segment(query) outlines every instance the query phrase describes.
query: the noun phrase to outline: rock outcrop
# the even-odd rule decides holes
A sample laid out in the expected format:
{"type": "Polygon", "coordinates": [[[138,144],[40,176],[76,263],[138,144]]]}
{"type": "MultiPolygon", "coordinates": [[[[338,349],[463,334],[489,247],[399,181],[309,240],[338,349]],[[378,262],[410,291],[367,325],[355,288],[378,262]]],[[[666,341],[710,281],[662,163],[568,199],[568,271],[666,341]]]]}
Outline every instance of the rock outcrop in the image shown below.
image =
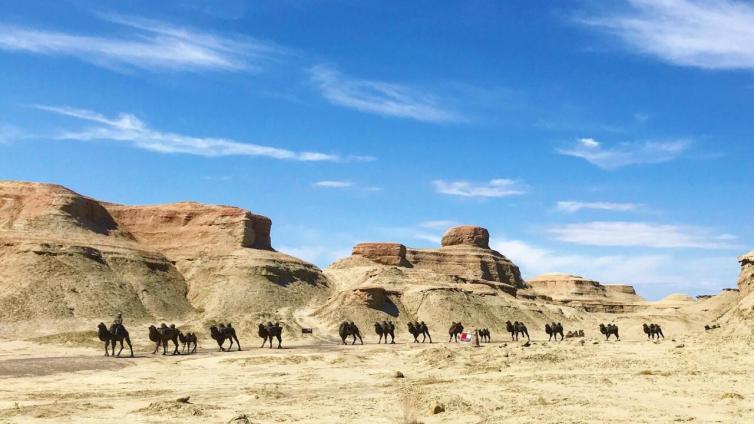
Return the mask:
{"type": "Polygon", "coordinates": [[[442,240],[442,246],[438,249],[413,249],[397,243],[360,243],[353,248],[352,257],[337,262],[334,267],[346,267],[354,265],[359,259],[367,259],[375,264],[404,267],[450,276],[464,282],[492,282],[501,283],[514,291],[524,286],[518,267],[500,253],[489,248],[489,233],[485,228],[470,226],[460,226],[448,229],[442,240]]]}
{"type": "Polygon", "coordinates": [[[397,266],[410,267],[411,265],[406,258],[407,249],[404,245],[396,243],[359,243],[352,250],[352,255],[360,256],[380,264],[392,266],[397,266]]]}
{"type": "Polygon", "coordinates": [[[560,273],[550,273],[541,275],[527,281],[528,289],[534,294],[554,303],[572,306],[591,312],[625,312],[632,311],[645,304],[645,300],[638,296],[632,286],[619,284],[613,285],[604,285],[596,281],[587,279],[580,276],[560,273]]]}
{"type": "Polygon", "coordinates": [[[207,319],[275,311],[279,308],[304,304],[327,293],[327,280],[316,266],[273,250],[270,239],[271,219],[235,207],[206,205],[190,202],[150,206],[127,206],[97,201],[57,185],[15,182],[0,182],[0,278],[0,322],[40,318],[105,318],[119,311],[132,319],[156,317],[174,318],[196,313],[207,319]]]}
{"type": "Polygon", "coordinates": [[[754,251],[749,252],[749,253],[738,258],[741,265],[741,271],[738,280],[738,287],[742,297],[746,296],[754,291],[754,251]]]}
{"type": "Polygon", "coordinates": [[[484,249],[489,249],[489,233],[487,229],[475,226],[457,226],[449,229],[443,236],[440,245],[444,247],[449,246],[464,245],[475,246],[484,249]]]}

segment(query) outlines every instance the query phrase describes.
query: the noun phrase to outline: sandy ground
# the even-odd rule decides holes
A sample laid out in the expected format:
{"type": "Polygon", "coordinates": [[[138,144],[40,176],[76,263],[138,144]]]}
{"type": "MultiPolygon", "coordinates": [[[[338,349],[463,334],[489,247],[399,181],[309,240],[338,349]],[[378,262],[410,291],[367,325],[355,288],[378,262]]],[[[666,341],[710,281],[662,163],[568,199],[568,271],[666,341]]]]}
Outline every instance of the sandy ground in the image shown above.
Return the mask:
{"type": "Polygon", "coordinates": [[[343,346],[318,340],[302,340],[281,350],[259,349],[256,339],[243,340],[244,352],[217,353],[208,339],[202,342],[196,355],[153,356],[146,345],[137,346],[136,359],[105,358],[95,345],[64,346],[58,343],[0,340],[0,422],[23,423],[78,423],[121,422],[158,423],[169,422],[235,423],[298,422],[452,423],[545,422],[573,423],[592,422],[703,422],[742,423],[754,417],[754,360],[749,343],[712,335],[688,337],[654,343],[638,339],[606,342],[598,339],[572,339],[556,343],[536,340],[526,348],[519,342],[495,342],[476,349],[466,344],[447,344],[438,334],[434,344],[405,344],[385,345],[343,346]],[[189,404],[175,401],[190,395],[189,404]],[[406,377],[395,377],[398,370],[406,377]]]}

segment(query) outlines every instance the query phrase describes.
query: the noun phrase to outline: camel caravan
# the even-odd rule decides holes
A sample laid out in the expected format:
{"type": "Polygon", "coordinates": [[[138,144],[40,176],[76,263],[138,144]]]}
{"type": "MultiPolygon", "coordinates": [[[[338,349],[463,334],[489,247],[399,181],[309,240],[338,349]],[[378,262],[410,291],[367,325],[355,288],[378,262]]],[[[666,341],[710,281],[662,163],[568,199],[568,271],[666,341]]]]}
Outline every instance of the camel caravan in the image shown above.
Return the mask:
{"type": "MultiPolygon", "coordinates": [[[[162,323],[159,327],[154,325],[148,326],[148,339],[155,344],[152,354],[156,354],[161,346],[163,355],[194,354],[198,346],[198,335],[192,332],[183,333],[175,325],[162,323]]],[[[102,322],[96,327],[99,340],[104,342],[105,356],[120,357],[125,345],[129,347],[130,357],[134,357],[133,350],[129,334],[122,322],[120,314],[109,328],[102,322]],[[120,348],[116,355],[115,348],[119,342],[120,348]]],[[[459,342],[459,335],[464,342],[474,341],[474,345],[493,342],[489,328],[480,328],[467,332],[462,322],[452,322],[448,330],[449,342],[459,342]]],[[[209,327],[210,337],[218,344],[218,351],[230,352],[235,343],[237,351],[242,351],[235,329],[231,323],[220,323],[209,327]]],[[[282,339],[283,327],[279,322],[258,323],[258,335],[262,340],[261,349],[268,345],[270,350],[277,339],[277,348],[282,350],[282,339]]],[[[585,334],[583,329],[565,332],[561,322],[545,323],[544,329],[549,341],[562,341],[566,338],[584,338],[585,334]]],[[[364,341],[357,325],[353,321],[345,320],[338,326],[338,333],[343,345],[348,345],[347,338],[351,338],[351,345],[355,345],[357,338],[362,346],[364,341]]],[[[391,321],[374,322],[374,330],[378,338],[377,344],[388,344],[388,337],[391,344],[395,344],[395,324],[391,321]]],[[[432,338],[427,324],[423,321],[407,322],[408,333],[413,337],[413,343],[423,343],[428,340],[432,344],[432,338]]],[[[514,342],[525,336],[528,344],[531,340],[527,327],[524,323],[517,321],[506,321],[506,329],[514,342]]],[[[649,340],[657,340],[665,338],[660,325],[655,323],[643,323],[643,331],[649,340]]],[[[613,335],[618,342],[620,339],[618,326],[611,323],[605,324],[601,323],[598,330],[608,341],[613,335]]],[[[719,325],[705,325],[705,331],[717,329],[719,325]]]]}

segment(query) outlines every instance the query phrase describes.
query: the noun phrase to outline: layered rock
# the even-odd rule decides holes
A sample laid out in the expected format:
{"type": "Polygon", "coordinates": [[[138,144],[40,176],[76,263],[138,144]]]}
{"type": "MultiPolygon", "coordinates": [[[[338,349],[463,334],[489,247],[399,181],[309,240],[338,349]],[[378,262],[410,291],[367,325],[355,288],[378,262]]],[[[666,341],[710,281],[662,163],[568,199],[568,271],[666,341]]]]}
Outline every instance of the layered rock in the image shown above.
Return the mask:
{"type": "Polygon", "coordinates": [[[368,259],[380,264],[395,266],[411,266],[406,257],[407,248],[404,245],[396,243],[359,243],[352,250],[352,255],[360,256],[368,259]]]}
{"type": "Polygon", "coordinates": [[[71,317],[76,318],[104,318],[120,310],[130,318],[177,317],[199,311],[206,319],[275,311],[280,307],[301,305],[326,294],[327,281],[318,268],[296,258],[273,251],[270,239],[271,220],[240,208],[199,204],[191,202],[150,206],[127,206],[100,202],[80,195],[61,186],[34,183],[0,182],[0,286],[0,320],[71,317]]]}
{"type": "Polygon", "coordinates": [[[489,249],[489,233],[487,229],[475,226],[455,226],[446,231],[441,240],[441,246],[445,247],[448,246],[464,245],[475,246],[484,249],[489,249]]]}
{"type": "Polygon", "coordinates": [[[131,234],[121,229],[115,220],[102,205],[92,199],[84,197],[61,186],[35,183],[0,182],[0,270],[0,321],[15,321],[39,318],[86,318],[111,316],[118,311],[133,317],[176,317],[191,311],[191,306],[185,297],[187,286],[183,277],[163,254],[136,244],[131,234]]]}
{"type": "Polygon", "coordinates": [[[741,271],[737,283],[742,297],[746,296],[754,291],[754,251],[749,252],[749,253],[738,258],[741,265],[741,271]]]}
{"type": "Polygon", "coordinates": [[[264,216],[253,214],[241,208],[226,206],[206,205],[193,202],[181,202],[167,205],[139,206],[130,206],[106,204],[106,208],[115,219],[120,227],[126,229],[138,241],[166,253],[185,254],[195,255],[200,252],[232,251],[241,248],[248,248],[272,250],[270,233],[272,220],[264,216]]]}
{"type": "Polygon", "coordinates": [[[541,275],[527,281],[529,291],[551,302],[577,307],[590,312],[624,312],[631,311],[644,304],[644,300],[638,296],[632,286],[620,284],[612,285],[604,285],[596,281],[584,278],[580,276],[560,273],[550,273],[541,275]]]}
{"type": "Polygon", "coordinates": [[[512,289],[524,287],[518,267],[500,253],[488,248],[489,234],[485,228],[470,226],[462,226],[449,229],[442,240],[442,246],[438,249],[419,249],[409,248],[397,243],[360,243],[353,248],[352,257],[336,263],[334,267],[346,267],[355,265],[359,259],[367,259],[375,264],[412,268],[418,271],[425,271],[450,276],[465,282],[494,282],[501,283],[512,289]]]}

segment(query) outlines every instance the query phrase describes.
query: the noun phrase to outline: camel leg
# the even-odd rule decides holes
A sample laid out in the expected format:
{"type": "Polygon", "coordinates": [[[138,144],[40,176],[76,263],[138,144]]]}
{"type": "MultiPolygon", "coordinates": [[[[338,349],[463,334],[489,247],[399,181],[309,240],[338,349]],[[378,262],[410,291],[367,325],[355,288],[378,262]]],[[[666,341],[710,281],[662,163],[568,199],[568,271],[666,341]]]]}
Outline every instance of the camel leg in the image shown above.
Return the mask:
{"type": "Polygon", "coordinates": [[[268,339],[266,336],[263,338],[263,342],[261,346],[259,347],[262,348],[265,346],[265,345],[268,339]]]}
{"type": "Polygon", "coordinates": [[[429,339],[429,343],[431,344],[432,342],[431,335],[428,331],[427,334],[427,335],[429,339]]]}
{"type": "Polygon", "coordinates": [[[129,346],[130,352],[130,357],[133,358],[134,356],[132,346],[132,344],[130,340],[130,337],[126,337],[125,340],[128,346],[129,346]]]}
{"type": "Polygon", "coordinates": [[[104,345],[105,349],[105,356],[108,357],[109,357],[109,351],[108,346],[110,342],[109,343],[109,339],[108,341],[106,341],[104,345]]]}
{"type": "Polygon", "coordinates": [[[173,339],[173,342],[175,347],[172,355],[180,354],[179,349],[179,344],[176,337],[176,339],[173,339]]]}
{"type": "Polygon", "coordinates": [[[157,349],[159,348],[161,343],[159,342],[161,341],[157,341],[156,344],[155,348],[153,352],[153,355],[156,354],[157,349]]]}
{"type": "Polygon", "coordinates": [[[115,350],[116,342],[114,339],[110,341],[111,347],[111,356],[115,357],[115,350]]]}
{"type": "Polygon", "coordinates": [[[347,336],[341,336],[342,340],[342,344],[345,345],[347,345],[346,340],[347,336]]]}
{"type": "Polygon", "coordinates": [[[234,334],[233,337],[235,339],[238,350],[239,351],[241,351],[240,341],[238,339],[234,334]]]}
{"type": "Polygon", "coordinates": [[[391,334],[391,344],[395,344],[394,337],[395,337],[394,334],[391,334]]]}
{"type": "Polygon", "coordinates": [[[278,349],[281,349],[282,347],[282,339],[281,335],[278,335],[276,336],[278,340],[278,349]]]}
{"type": "Polygon", "coordinates": [[[124,348],[123,338],[119,341],[120,345],[120,349],[117,355],[119,358],[121,354],[121,353],[124,348]]]}

